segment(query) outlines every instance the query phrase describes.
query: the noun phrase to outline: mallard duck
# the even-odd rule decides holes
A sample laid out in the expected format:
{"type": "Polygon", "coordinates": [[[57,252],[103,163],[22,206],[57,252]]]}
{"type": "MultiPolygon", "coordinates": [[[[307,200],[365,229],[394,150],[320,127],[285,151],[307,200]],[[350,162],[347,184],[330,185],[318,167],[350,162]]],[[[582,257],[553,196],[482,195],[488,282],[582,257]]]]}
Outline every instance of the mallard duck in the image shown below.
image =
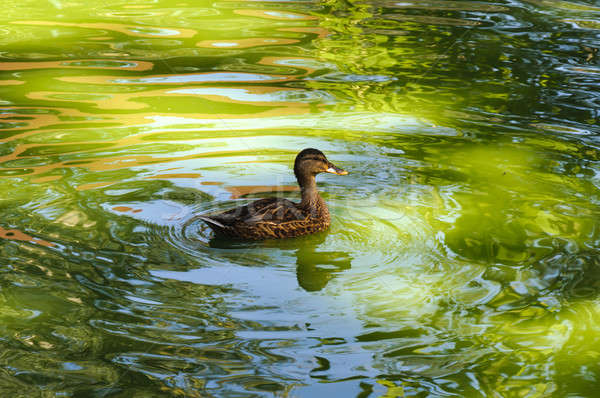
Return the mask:
{"type": "Polygon", "coordinates": [[[326,204],[319,194],[315,179],[316,175],[322,172],[326,172],[345,176],[348,172],[333,165],[320,150],[308,148],[301,151],[296,157],[294,164],[294,172],[301,191],[301,203],[296,203],[283,198],[266,198],[220,213],[199,216],[217,235],[240,239],[255,240],[288,238],[320,232],[328,228],[330,224],[330,215],[326,204]]]}

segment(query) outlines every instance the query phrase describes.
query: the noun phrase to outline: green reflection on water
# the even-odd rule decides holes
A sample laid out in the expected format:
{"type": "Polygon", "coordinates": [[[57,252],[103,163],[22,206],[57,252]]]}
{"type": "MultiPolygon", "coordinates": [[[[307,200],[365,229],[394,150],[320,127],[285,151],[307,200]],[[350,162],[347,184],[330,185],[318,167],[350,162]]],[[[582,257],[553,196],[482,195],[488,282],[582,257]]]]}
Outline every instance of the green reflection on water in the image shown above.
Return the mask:
{"type": "Polygon", "coordinates": [[[598,236],[598,68],[595,54],[598,8],[590,2],[545,1],[497,2],[248,2],[108,1],[93,5],[66,0],[7,2],[1,21],[0,174],[0,288],[2,368],[0,387],[8,396],[273,396],[541,396],[596,396],[599,321],[598,236]],[[317,147],[350,172],[346,177],[319,176],[319,184],[332,212],[332,227],[325,233],[293,240],[246,243],[217,240],[195,216],[272,194],[298,199],[290,162],[303,147],[317,147]]]}

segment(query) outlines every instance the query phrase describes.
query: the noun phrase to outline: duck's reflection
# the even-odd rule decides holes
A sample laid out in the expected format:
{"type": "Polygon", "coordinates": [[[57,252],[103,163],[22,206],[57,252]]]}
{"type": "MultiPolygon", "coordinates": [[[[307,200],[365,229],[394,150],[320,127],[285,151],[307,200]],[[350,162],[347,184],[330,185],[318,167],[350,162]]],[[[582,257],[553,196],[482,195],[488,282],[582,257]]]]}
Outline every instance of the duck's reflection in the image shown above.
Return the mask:
{"type": "Polygon", "coordinates": [[[327,233],[321,233],[312,237],[311,241],[301,245],[296,252],[297,278],[299,285],[307,291],[317,291],[322,290],[333,277],[338,273],[345,270],[350,269],[352,257],[347,252],[341,251],[329,251],[325,249],[319,250],[320,246],[325,240],[327,233]]]}
{"type": "Polygon", "coordinates": [[[258,242],[240,241],[217,237],[212,237],[208,242],[208,246],[215,249],[240,250],[246,254],[248,250],[259,251],[266,247],[287,250],[295,247],[297,281],[300,287],[307,291],[312,292],[322,290],[335,275],[343,271],[351,268],[352,258],[348,252],[327,250],[327,245],[323,245],[328,235],[327,231],[309,236],[291,239],[262,241],[258,242]]]}

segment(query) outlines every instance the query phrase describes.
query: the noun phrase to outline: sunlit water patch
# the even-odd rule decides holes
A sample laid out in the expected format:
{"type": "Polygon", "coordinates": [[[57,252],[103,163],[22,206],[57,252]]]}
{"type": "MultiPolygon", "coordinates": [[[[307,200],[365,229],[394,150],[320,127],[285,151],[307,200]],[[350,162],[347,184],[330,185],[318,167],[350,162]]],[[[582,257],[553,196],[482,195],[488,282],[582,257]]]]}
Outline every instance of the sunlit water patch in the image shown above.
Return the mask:
{"type": "Polygon", "coordinates": [[[1,19],[0,102],[0,288],[2,367],[0,389],[8,396],[362,396],[597,396],[599,315],[598,236],[599,193],[597,5],[584,1],[487,1],[236,2],[197,3],[114,1],[85,6],[54,0],[43,5],[33,1],[9,2],[1,19]],[[300,200],[292,165],[295,154],[304,147],[321,148],[331,161],[350,171],[346,176],[319,175],[319,187],[332,212],[332,225],[327,232],[291,240],[250,242],[217,239],[197,215],[227,209],[270,195],[300,200]]]}

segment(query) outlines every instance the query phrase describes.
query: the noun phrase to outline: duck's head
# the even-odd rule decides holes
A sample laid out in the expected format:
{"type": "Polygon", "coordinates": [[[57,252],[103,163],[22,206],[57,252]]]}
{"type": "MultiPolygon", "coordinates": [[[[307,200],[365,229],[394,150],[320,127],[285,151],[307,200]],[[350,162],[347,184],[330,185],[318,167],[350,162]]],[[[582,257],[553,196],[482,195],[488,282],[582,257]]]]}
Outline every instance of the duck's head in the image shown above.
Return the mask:
{"type": "Polygon", "coordinates": [[[314,176],[319,173],[324,172],[340,175],[345,175],[349,173],[345,170],[339,168],[327,160],[324,154],[319,150],[311,148],[308,148],[301,151],[296,157],[294,167],[294,173],[299,181],[302,176],[310,175],[314,176]]]}

